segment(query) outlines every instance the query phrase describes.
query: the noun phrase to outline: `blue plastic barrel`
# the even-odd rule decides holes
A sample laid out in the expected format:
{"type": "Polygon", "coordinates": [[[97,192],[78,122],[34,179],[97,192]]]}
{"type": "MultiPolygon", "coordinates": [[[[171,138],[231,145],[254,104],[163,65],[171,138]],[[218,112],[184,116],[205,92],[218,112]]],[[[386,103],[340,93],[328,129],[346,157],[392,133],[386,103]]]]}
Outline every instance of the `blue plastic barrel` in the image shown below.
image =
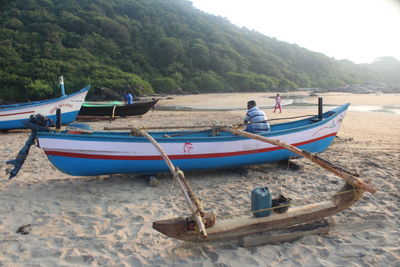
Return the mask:
{"type": "Polygon", "coordinates": [[[251,209],[255,217],[264,217],[269,216],[272,212],[272,210],[268,210],[259,212],[254,212],[256,211],[265,209],[273,207],[272,206],[272,199],[268,187],[259,187],[261,188],[256,188],[252,190],[251,195],[251,209]]]}

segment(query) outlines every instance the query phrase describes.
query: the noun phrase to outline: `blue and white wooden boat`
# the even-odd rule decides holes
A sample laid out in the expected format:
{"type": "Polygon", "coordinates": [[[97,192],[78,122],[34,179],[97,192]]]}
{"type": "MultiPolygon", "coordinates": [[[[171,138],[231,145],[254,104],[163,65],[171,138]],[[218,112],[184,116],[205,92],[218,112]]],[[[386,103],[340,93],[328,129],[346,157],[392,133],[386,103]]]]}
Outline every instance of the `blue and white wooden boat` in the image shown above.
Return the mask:
{"type": "Polygon", "coordinates": [[[26,128],[22,121],[29,119],[30,115],[36,114],[40,114],[49,118],[55,121],[56,119],[56,110],[61,108],[62,118],[62,124],[67,124],[75,120],[90,88],[90,84],[79,91],[69,95],[54,99],[17,104],[5,105],[0,105],[0,130],[19,129],[26,128]]]}
{"type": "MultiPolygon", "coordinates": [[[[139,173],[150,174],[170,171],[155,147],[145,137],[132,136],[130,132],[120,132],[102,131],[90,133],[85,133],[62,131],[64,132],[38,132],[37,136],[39,145],[44,151],[53,165],[63,172],[71,175],[82,176],[123,173],[139,173]]],[[[259,164],[287,159],[296,155],[285,149],[267,143],[221,131],[218,136],[211,136],[211,130],[207,131],[190,133],[181,131],[167,132],[148,132],[161,146],[167,154],[174,165],[179,167],[182,171],[217,168],[226,168],[246,165],[259,164]],[[186,135],[176,135],[181,133],[186,135]]],[[[343,120],[349,104],[345,104],[322,114],[322,119],[318,121],[318,116],[291,122],[271,125],[271,131],[263,136],[279,140],[314,153],[319,153],[327,149],[334,139],[343,120]]]]}

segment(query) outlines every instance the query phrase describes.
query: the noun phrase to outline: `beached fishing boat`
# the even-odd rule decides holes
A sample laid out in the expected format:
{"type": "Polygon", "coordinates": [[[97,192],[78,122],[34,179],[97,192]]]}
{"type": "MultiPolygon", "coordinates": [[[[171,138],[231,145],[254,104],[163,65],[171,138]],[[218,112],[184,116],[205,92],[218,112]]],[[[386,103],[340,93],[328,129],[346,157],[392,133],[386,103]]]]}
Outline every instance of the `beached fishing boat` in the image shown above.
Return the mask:
{"type": "MultiPolygon", "coordinates": [[[[162,157],[150,142],[142,136],[137,136],[134,131],[119,132],[105,131],[77,134],[79,131],[66,131],[59,132],[37,132],[39,146],[43,149],[51,163],[64,173],[77,176],[85,176],[122,173],[138,173],[151,174],[169,171],[164,161],[162,157]]],[[[192,170],[218,168],[224,168],[264,163],[288,159],[298,155],[279,146],[266,143],[250,138],[239,135],[214,127],[213,129],[184,131],[155,131],[149,133],[163,148],[173,163],[182,170],[192,170]]],[[[271,125],[271,132],[259,136],[268,137],[285,142],[313,153],[319,153],[327,149],[336,136],[349,104],[345,104],[334,109],[313,117],[290,122],[271,125]]],[[[171,125],[170,128],[180,128],[171,125]]]]}
{"type": "Polygon", "coordinates": [[[100,117],[113,118],[121,116],[139,116],[144,114],[148,112],[158,101],[158,99],[154,100],[148,101],[136,101],[131,104],[127,104],[123,102],[119,101],[107,102],[84,102],[78,115],[80,119],[81,118],[100,117]]]}
{"type": "MultiPolygon", "coordinates": [[[[117,173],[153,173],[170,171],[182,190],[191,211],[191,216],[153,221],[153,229],[170,237],[192,242],[203,241],[224,240],[262,233],[273,230],[302,225],[317,222],[326,217],[337,213],[353,205],[362,195],[364,191],[375,193],[376,189],[371,185],[362,181],[356,174],[338,167],[314,154],[324,151],[330,144],[338,131],[349,104],[345,104],[327,112],[309,118],[291,122],[271,125],[271,132],[266,134],[252,134],[231,126],[216,126],[211,129],[197,131],[149,132],[133,127],[130,132],[93,132],[88,125],[71,125],[63,132],[55,132],[45,128],[34,131],[15,161],[9,162],[16,167],[10,172],[10,179],[17,174],[29,149],[36,139],[52,163],[63,172],[74,175],[91,175],[117,173]],[[191,188],[182,170],[231,167],[261,163],[285,159],[295,156],[302,156],[345,180],[346,185],[329,200],[288,209],[287,198],[276,205],[250,211],[254,214],[268,210],[268,215],[253,216],[247,215],[219,220],[214,213],[205,213],[199,200],[191,188]]],[[[286,234],[273,240],[290,240],[286,234]]],[[[300,236],[311,232],[303,231],[300,236]]]]}
{"type": "Polygon", "coordinates": [[[89,85],[77,92],[54,99],[25,103],[6,105],[0,105],[0,130],[19,129],[27,128],[23,122],[29,119],[30,115],[40,114],[55,121],[57,109],[61,109],[62,115],[62,124],[68,124],[75,120],[78,113],[90,87],[89,85]]]}

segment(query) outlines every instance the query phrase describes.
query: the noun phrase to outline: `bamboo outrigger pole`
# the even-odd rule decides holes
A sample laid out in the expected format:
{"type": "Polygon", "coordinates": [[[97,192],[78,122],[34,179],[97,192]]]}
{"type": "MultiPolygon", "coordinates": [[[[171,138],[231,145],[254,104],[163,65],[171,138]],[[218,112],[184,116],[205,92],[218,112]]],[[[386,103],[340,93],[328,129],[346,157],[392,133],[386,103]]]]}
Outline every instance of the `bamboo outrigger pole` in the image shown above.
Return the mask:
{"type": "Polygon", "coordinates": [[[141,135],[146,138],[154,145],[161,155],[169,168],[174,177],[178,182],[183,192],[191,210],[193,218],[195,222],[198,232],[203,239],[207,239],[207,234],[203,220],[204,215],[205,213],[203,212],[199,201],[195,195],[189,184],[186,180],[183,172],[179,168],[174,166],[166,153],[153,137],[143,130],[139,129],[132,129],[132,131],[141,135]]]}
{"type": "Polygon", "coordinates": [[[286,149],[297,154],[306,158],[317,164],[327,170],[335,174],[343,179],[348,183],[360,189],[367,191],[371,193],[376,193],[377,189],[371,185],[367,184],[350,172],[334,165],[331,163],[314,154],[279,140],[273,139],[259,135],[251,133],[245,131],[230,127],[224,127],[219,130],[230,132],[234,134],[239,135],[257,140],[275,145],[286,149]]]}

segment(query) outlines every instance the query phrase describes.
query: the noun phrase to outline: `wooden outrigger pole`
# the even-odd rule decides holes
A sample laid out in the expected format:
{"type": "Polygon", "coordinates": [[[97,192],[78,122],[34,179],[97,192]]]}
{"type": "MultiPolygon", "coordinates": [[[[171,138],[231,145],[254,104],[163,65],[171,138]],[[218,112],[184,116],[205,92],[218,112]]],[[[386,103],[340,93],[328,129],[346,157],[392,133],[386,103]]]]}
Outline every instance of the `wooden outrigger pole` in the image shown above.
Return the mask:
{"type": "Polygon", "coordinates": [[[279,140],[274,139],[251,133],[231,127],[225,127],[220,129],[229,132],[233,134],[239,135],[250,138],[260,141],[269,143],[286,149],[297,154],[306,158],[317,164],[327,170],[335,174],[343,179],[348,183],[358,188],[371,193],[376,193],[376,188],[364,182],[360,179],[350,172],[334,165],[331,163],[323,159],[317,155],[304,150],[279,140]]]}
{"type": "Polygon", "coordinates": [[[273,139],[250,133],[230,127],[222,127],[218,129],[235,134],[265,142],[284,148],[308,159],[340,177],[346,181],[344,187],[329,200],[292,208],[284,213],[274,213],[269,216],[257,218],[250,216],[244,216],[224,220],[216,221],[214,225],[207,230],[208,239],[199,240],[193,230],[188,230],[181,226],[185,224],[184,218],[175,218],[157,221],[153,222],[153,228],[158,231],[170,237],[193,242],[219,240],[229,238],[233,238],[266,232],[267,231],[314,222],[337,213],[351,206],[360,199],[364,191],[374,193],[377,191],[375,187],[364,182],[355,175],[350,172],[338,167],[314,154],[278,140],[273,139]]]}
{"type": "Polygon", "coordinates": [[[202,210],[199,199],[195,195],[189,184],[186,180],[183,171],[179,170],[179,168],[174,166],[166,153],[153,137],[145,131],[141,129],[131,129],[132,133],[143,136],[153,144],[159,152],[163,158],[170,170],[174,177],[178,182],[182,190],[191,210],[194,221],[196,226],[196,230],[202,239],[207,239],[207,233],[205,228],[204,219],[205,214],[202,210]]]}

